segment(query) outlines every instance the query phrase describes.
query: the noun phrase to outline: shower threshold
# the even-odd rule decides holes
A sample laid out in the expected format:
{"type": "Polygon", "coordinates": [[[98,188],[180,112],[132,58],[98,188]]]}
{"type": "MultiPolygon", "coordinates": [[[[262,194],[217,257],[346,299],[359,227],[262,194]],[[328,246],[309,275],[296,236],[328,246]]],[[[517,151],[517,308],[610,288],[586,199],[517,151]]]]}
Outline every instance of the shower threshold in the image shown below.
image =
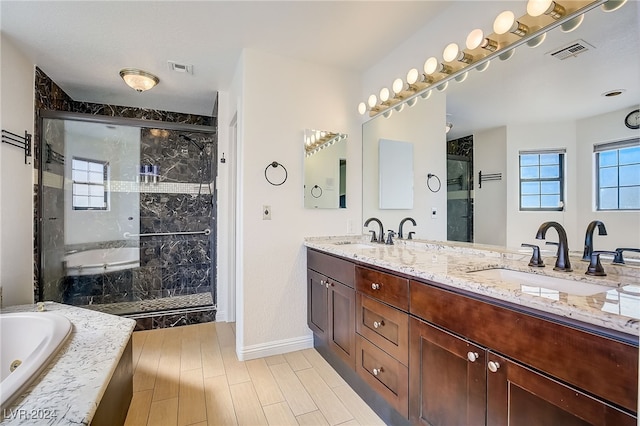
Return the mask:
{"type": "Polygon", "coordinates": [[[202,293],[169,297],[137,301],[105,304],[94,304],[81,306],[84,308],[115,315],[126,316],[131,318],[144,317],[154,313],[169,313],[174,311],[185,312],[195,312],[205,310],[215,309],[213,302],[211,293],[202,293]]]}

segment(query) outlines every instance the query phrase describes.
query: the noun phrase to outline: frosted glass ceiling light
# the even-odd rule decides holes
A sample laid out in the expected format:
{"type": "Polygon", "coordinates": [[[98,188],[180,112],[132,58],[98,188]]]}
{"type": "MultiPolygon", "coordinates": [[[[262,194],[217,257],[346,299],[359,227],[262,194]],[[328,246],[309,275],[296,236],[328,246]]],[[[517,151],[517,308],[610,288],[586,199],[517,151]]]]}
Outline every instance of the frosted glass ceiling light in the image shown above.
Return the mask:
{"type": "Polygon", "coordinates": [[[363,115],[366,113],[367,109],[367,107],[365,103],[364,102],[360,102],[358,106],[358,110],[359,114],[363,115]]]}
{"type": "Polygon", "coordinates": [[[496,34],[501,34],[512,33],[518,36],[523,37],[529,32],[529,28],[525,25],[516,20],[514,13],[510,11],[504,11],[497,16],[494,22],[493,29],[496,34]]]}
{"type": "Polygon", "coordinates": [[[624,5],[627,1],[628,0],[609,0],[607,1],[601,5],[602,10],[606,12],[611,12],[617,10],[624,5]]]}
{"type": "Polygon", "coordinates": [[[451,67],[449,67],[441,63],[435,57],[431,57],[426,60],[424,66],[424,70],[425,74],[429,76],[434,74],[438,72],[446,74],[450,74],[452,71],[451,67]]]}
{"type": "Polygon", "coordinates": [[[488,38],[485,38],[482,29],[475,29],[468,34],[466,41],[466,47],[470,50],[476,49],[477,47],[481,47],[492,52],[495,52],[499,46],[497,42],[488,38]]]}
{"type": "Polygon", "coordinates": [[[556,20],[562,18],[566,13],[566,9],[552,0],[529,0],[527,4],[527,12],[530,16],[535,17],[543,15],[547,15],[551,17],[556,20]]]}
{"type": "Polygon", "coordinates": [[[128,86],[140,93],[141,92],[148,90],[152,88],[159,83],[159,79],[154,75],[145,71],[139,69],[131,68],[123,68],[119,73],[121,77],[125,82],[128,86]]]}
{"type": "Polygon", "coordinates": [[[459,46],[455,43],[451,43],[447,45],[443,52],[443,59],[447,62],[459,61],[468,64],[472,63],[474,58],[466,52],[460,50],[459,46]]]}

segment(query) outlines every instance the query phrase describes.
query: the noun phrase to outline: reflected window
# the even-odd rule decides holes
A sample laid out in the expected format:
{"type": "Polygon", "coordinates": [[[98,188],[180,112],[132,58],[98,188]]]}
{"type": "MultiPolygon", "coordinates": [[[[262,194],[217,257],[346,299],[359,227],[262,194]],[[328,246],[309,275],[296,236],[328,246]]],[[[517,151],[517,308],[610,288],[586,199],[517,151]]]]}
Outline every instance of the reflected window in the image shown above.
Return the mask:
{"type": "Polygon", "coordinates": [[[594,146],[596,170],[596,204],[598,210],[635,210],[640,209],[640,139],[629,140],[599,145],[594,146]]]}
{"type": "Polygon", "coordinates": [[[564,207],[564,150],[526,151],[520,152],[519,159],[520,191],[520,211],[562,211],[564,207]]]}
{"type": "Polygon", "coordinates": [[[74,210],[108,210],[108,193],[107,188],[109,167],[107,162],[73,157],[72,162],[72,205],[74,210]]]}

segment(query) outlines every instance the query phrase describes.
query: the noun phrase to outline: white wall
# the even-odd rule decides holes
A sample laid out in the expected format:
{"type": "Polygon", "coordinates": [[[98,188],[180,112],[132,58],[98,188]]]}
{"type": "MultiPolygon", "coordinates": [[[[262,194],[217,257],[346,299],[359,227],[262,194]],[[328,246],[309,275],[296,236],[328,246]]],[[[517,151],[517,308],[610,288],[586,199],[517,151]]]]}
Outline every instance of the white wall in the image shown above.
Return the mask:
{"type": "Polygon", "coordinates": [[[578,211],[576,221],[581,232],[581,245],[584,241],[584,231],[589,222],[596,219],[604,222],[607,229],[608,236],[595,236],[594,241],[595,249],[606,250],[612,250],[619,247],[640,247],[640,211],[621,211],[617,212],[595,211],[595,204],[596,196],[594,191],[595,173],[593,150],[593,144],[617,141],[640,137],[640,130],[631,130],[624,125],[624,117],[632,110],[639,107],[631,104],[628,108],[597,116],[584,119],[577,122],[577,169],[576,178],[579,183],[576,187],[578,211]]]}
{"type": "Polygon", "coordinates": [[[507,243],[506,235],[507,227],[507,209],[495,206],[507,206],[507,142],[506,127],[500,127],[475,133],[473,137],[474,191],[474,243],[487,244],[503,246],[507,243]],[[486,174],[493,173],[502,173],[502,181],[489,181],[480,188],[477,179],[479,170],[486,174]]]}
{"type": "MultiPolygon", "coordinates": [[[[3,306],[34,302],[33,285],[33,233],[32,229],[33,205],[33,159],[28,166],[24,164],[24,150],[2,143],[0,149],[0,290],[3,306]]],[[[1,63],[0,82],[2,94],[0,112],[0,128],[22,135],[26,131],[33,135],[34,87],[34,66],[17,50],[15,46],[2,35],[1,42],[1,63]]]]}
{"type": "Polygon", "coordinates": [[[238,112],[240,155],[240,210],[238,214],[240,243],[238,286],[237,327],[237,353],[241,360],[308,347],[312,344],[311,333],[306,324],[306,252],[302,242],[305,236],[346,234],[349,222],[359,223],[361,216],[361,204],[358,196],[361,186],[360,140],[361,134],[354,109],[357,104],[359,81],[356,74],[252,50],[245,50],[236,76],[243,84],[234,86],[227,107],[238,112]],[[304,209],[302,201],[303,169],[302,142],[304,128],[330,129],[350,135],[347,145],[348,176],[348,208],[334,210],[304,209]],[[288,181],[281,186],[272,186],[264,179],[265,166],[276,160],[288,169],[288,181]],[[272,221],[262,221],[262,205],[271,205],[272,221]]]}
{"type": "MultiPolygon", "coordinates": [[[[535,236],[541,223],[548,221],[555,221],[563,225],[567,233],[570,250],[581,250],[584,239],[583,228],[577,226],[576,220],[578,207],[576,194],[577,182],[577,172],[576,139],[575,122],[541,123],[522,125],[507,125],[507,150],[506,154],[507,168],[507,246],[515,248],[524,243],[539,244],[541,248],[548,249],[541,240],[536,240],[535,236]],[[565,147],[565,210],[560,212],[547,211],[541,212],[519,211],[519,152],[523,150],[531,150],[556,149],[565,147]],[[582,237],[578,236],[582,231],[582,237]]],[[[546,236],[548,241],[558,242],[555,231],[550,231],[546,236]]]]}

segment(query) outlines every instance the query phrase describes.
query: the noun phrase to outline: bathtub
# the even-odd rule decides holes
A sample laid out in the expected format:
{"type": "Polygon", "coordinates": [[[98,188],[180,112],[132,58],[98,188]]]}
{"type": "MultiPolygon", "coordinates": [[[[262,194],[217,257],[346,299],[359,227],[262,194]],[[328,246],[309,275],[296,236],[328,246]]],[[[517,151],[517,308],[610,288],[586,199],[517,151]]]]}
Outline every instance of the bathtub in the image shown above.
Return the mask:
{"type": "Polygon", "coordinates": [[[45,312],[25,312],[21,313],[0,314],[0,368],[1,372],[0,395],[0,406],[3,410],[17,397],[21,395],[27,387],[47,365],[71,333],[72,325],[66,317],[57,314],[45,312]]]}
{"type": "Polygon", "coordinates": [[[93,275],[139,267],[140,266],[139,257],[140,255],[138,247],[122,247],[118,248],[96,249],[86,250],[68,254],[64,258],[63,263],[66,275],[70,276],[93,275]]]}

